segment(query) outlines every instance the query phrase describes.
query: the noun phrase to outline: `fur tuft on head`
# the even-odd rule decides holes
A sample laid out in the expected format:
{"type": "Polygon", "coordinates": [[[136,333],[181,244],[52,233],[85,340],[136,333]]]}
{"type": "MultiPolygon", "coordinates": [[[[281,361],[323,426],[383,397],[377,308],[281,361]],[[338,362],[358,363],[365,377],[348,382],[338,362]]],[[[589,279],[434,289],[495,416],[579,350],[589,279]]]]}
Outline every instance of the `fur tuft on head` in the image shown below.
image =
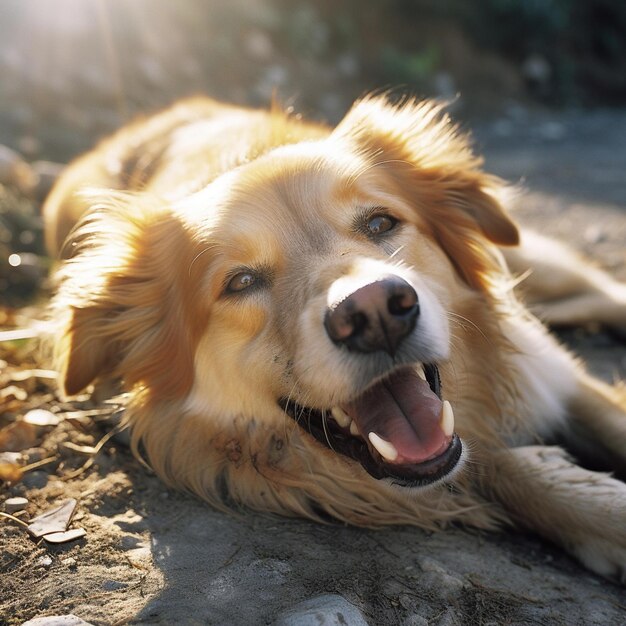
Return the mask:
{"type": "Polygon", "coordinates": [[[494,245],[517,245],[519,241],[518,229],[497,200],[504,185],[500,180],[481,171],[483,160],[473,153],[468,137],[460,132],[444,112],[445,104],[430,101],[420,102],[411,99],[394,106],[383,97],[367,97],[356,104],[335,130],[334,135],[357,144],[361,153],[373,163],[385,168],[396,177],[399,188],[419,213],[425,224],[447,255],[464,281],[474,288],[488,291],[490,284],[490,274],[502,272],[502,264],[494,245]]]}

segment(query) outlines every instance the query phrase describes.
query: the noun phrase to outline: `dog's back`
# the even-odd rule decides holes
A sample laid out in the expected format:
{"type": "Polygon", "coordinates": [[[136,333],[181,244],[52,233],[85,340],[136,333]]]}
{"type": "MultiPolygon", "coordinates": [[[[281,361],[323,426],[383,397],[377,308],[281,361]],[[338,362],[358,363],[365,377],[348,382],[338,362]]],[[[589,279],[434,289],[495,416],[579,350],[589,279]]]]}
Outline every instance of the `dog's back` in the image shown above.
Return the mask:
{"type": "Polygon", "coordinates": [[[130,191],[151,190],[171,200],[198,190],[224,172],[260,156],[276,146],[322,137],[330,132],[326,126],[306,122],[277,107],[267,111],[227,105],[205,97],[194,97],[180,102],[153,116],[138,119],[104,140],[93,150],[75,160],[61,176],[46,199],[43,210],[47,249],[53,257],[66,255],[62,251],[64,241],[82,215],[89,209],[91,201],[84,193],[87,189],[108,189],[130,191]]]}

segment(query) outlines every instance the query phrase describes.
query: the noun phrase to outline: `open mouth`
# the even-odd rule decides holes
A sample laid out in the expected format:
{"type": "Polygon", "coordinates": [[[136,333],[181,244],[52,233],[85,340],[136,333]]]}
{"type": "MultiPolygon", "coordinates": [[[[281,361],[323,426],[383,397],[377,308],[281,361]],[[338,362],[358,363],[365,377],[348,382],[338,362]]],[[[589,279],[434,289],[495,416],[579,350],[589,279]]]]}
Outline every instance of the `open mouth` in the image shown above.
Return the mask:
{"type": "Polygon", "coordinates": [[[439,372],[434,364],[401,368],[367,388],[361,395],[344,404],[325,411],[301,406],[291,401],[281,400],[280,404],[287,414],[319,441],[334,451],[358,461],[370,475],[377,479],[392,479],[392,483],[407,487],[425,486],[441,479],[451,472],[457,464],[462,454],[462,443],[454,431],[454,417],[450,403],[442,399],[439,372]]]}

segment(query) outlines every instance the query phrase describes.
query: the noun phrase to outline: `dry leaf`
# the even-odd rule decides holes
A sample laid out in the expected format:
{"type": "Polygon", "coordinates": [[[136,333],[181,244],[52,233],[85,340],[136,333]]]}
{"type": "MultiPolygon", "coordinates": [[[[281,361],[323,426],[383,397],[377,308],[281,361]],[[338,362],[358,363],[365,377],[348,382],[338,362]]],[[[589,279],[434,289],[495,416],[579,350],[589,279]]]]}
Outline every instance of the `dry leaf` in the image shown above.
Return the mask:
{"type": "Polygon", "coordinates": [[[28,531],[35,537],[41,537],[48,534],[58,532],[64,532],[69,525],[77,505],[76,499],[70,499],[60,505],[39,516],[32,519],[28,527],[28,531]]]}
{"type": "Polygon", "coordinates": [[[56,532],[47,534],[43,537],[46,541],[50,543],[57,544],[63,543],[75,540],[82,537],[86,535],[86,531],[82,528],[76,528],[61,532],[56,532]]]}
{"type": "Polygon", "coordinates": [[[11,463],[4,462],[0,462],[0,480],[13,483],[18,482],[22,479],[23,475],[23,471],[18,465],[11,463]]]}
{"type": "Polygon", "coordinates": [[[6,451],[17,452],[25,449],[35,447],[39,442],[39,429],[32,424],[23,421],[19,421],[8,425],[0,430],[0,452],[6,451]]]}

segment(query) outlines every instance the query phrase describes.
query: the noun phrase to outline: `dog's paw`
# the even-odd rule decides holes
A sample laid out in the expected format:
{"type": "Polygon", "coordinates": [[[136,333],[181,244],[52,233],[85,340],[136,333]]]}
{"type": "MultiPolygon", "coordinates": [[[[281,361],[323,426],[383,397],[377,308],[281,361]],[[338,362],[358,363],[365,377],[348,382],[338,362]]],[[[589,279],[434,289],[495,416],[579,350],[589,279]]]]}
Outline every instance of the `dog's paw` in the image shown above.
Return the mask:
{"type": "Polygon", "coordinates": [[[571,553],[575,556],[588,568],[594,572],[604,577],[620,583],[626,586],[626,545],[620,546],[596,537],[587,539],[579,543],[570,546],[571,553]]]}

